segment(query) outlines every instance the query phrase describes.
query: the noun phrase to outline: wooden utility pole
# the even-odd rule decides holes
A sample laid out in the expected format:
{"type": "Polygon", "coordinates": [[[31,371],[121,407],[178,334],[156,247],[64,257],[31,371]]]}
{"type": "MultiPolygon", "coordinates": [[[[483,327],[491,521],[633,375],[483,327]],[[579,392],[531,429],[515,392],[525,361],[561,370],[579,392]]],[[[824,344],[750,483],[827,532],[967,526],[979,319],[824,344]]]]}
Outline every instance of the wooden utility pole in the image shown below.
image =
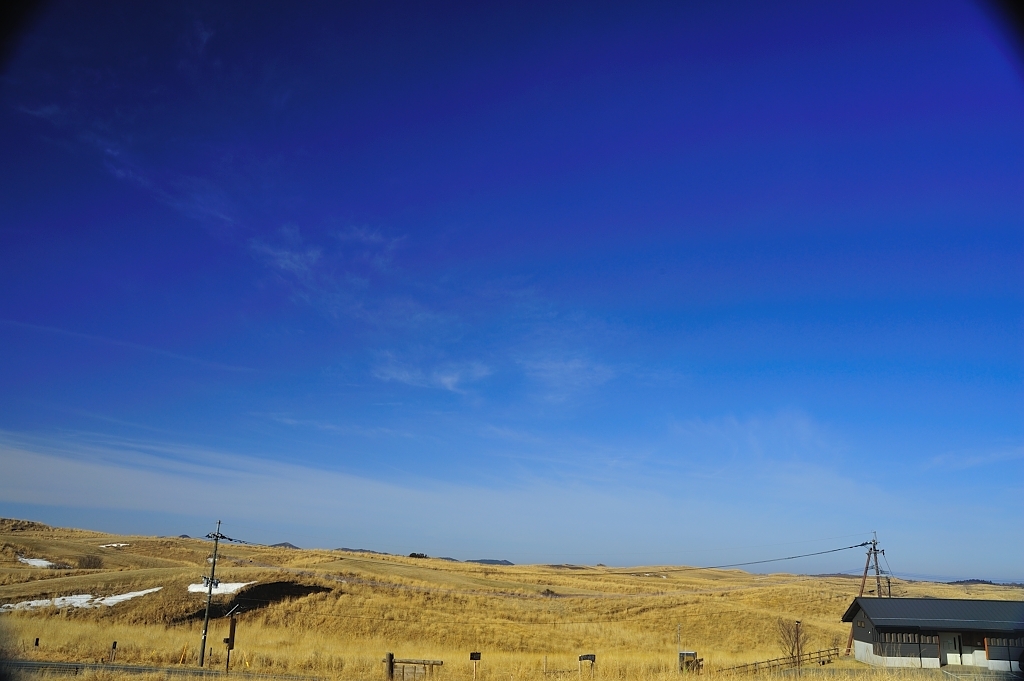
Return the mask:
{"type": "Polygon", "coordinates": [[[872,551],[874,559],[876,583],[876,598],[882,598],[881,579],[881,573],[878,560],[879,551],[877,547],[877,537],[875,537],[872,542],[872,551]]]}
{"type": "Polygon", "coordinates": [[[218,519],[216,532],[206,536],[214,539],[214,549],[211,564],[211,572],[207,582],[208,589],[204,621],[202,632],[199,662],[200,667],[204,666],[205,655],[212,597],[212,592],[215,586],[215,574],[218,545],[219,541],[222,536],[220,532],[221,523],[218,519]]]}
{"type": "MultiPolygon", "coordinates": [[[[881,583],[880,579],[881,573],[878,561],[878,555],[880,551],[878,548],[877,533],[873,533],[873,538],[870,543],[868,548],[866,561],[859,592],[858,597],[863,597],[866,584],[867,576],[873,559],[874,560],[876,583],[876,597],[881,597],[881,583]]],[[[845,654],[848,657],[851,653],[854,637],[854,629],[855,623],[851,623],[851,629],[845,654]]]]}
{"type": "Polygon", "coordinates": [[[802,652],[800,627],[801,621],[797,620],[795,623],[795,632],[796,654],[796,662],[799,671],[801,664],[801,658],[802,652]]]}

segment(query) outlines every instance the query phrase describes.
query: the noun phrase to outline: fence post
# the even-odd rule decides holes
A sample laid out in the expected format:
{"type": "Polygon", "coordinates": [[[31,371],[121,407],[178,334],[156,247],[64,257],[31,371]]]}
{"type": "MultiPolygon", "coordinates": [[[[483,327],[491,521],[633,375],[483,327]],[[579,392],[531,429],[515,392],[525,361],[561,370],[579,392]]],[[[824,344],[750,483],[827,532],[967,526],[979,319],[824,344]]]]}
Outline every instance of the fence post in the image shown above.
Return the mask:
{"type": "Polygon", "coordinates": [[[394,670],[395,672],[394,654],[388,651],[385,658],[385,671],[386,681],[394,681],[394,670]]]}

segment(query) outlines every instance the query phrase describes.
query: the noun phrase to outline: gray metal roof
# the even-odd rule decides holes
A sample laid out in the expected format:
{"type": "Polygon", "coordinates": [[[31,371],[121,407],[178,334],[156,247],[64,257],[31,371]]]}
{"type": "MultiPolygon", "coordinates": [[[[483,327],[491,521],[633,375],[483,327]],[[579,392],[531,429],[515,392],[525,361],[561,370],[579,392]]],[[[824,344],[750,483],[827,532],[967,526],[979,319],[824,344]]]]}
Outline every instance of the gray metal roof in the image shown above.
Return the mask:
{"type": "Polygon", "coordinates": [[[873,598],[857,597],[843,616],[842,621],[852,623],[859,610],[863,610],[870,621],[878,628],[907,628],[940,631],[972,631],[1015,632],[1024,631],[1024,601],[1011,601],[911,598],[873,598]]]}

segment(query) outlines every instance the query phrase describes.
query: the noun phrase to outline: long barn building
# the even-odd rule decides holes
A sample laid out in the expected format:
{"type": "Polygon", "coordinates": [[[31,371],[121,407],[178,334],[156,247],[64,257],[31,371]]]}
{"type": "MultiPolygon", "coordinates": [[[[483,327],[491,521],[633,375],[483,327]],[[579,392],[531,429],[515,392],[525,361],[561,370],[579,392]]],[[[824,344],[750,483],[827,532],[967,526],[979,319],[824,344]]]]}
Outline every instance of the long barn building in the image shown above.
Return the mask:
{"type": "Polygon", "coordinates": [[[860,598],[855,599],[841,619],[852,624],[856,659],[876,666],[891,667],[937,668],[949,665],[987,668],[991,670],[1020,672],[1024,661],[1024,601],[1004,601],[914,598],[860,598]]]}

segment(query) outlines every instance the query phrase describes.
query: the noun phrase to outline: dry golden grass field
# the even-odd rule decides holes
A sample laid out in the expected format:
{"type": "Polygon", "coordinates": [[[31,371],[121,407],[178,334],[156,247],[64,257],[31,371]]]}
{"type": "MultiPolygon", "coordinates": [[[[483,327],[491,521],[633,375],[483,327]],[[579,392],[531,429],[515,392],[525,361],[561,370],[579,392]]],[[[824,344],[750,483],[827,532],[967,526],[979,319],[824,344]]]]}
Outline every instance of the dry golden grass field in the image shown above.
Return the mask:
{"type": "MultiPolygon", "coordinates": [[[[848,628],[839,619],[859,588],[859,579],[652,566],[625,569],[588,566],[491,566],[442,560],[322,550],[301,550],[227,544],[220,551],[216,575],[224,582],[256,582],[236,594],[217,596],[208,641],[210,665],[223,667],[227,620],[219,615],[235,605],[241,605],[233,669],[372,681],[383,678],[381,659],[388,650],[401,658],[444,659],[439,680],[467,681],[473,677],[468,652],[481,651],[480,681],[572,681],[578,677],[577,656],[583,653],[597,654],[596,679],[676,679],[677,626],[683,649],[698,650],[709,672],[731,665],[780,656],[775,624],[781,619],[803,621],[813,649],[845,645],[848,628]]],[[[101,663],[107,659],[112,641],[117,641],[117,662],[135,664],[196,665],[205,595],[186,591],[208,571],[212,543],[206,540],[113,535],[0,519],[0,605],[79,594],[103,597],[161,587],[159,591],[109,606],[48,608],[0,613],[0,639],[7,657],[101,663]],[[51,569],[29,566],[17,557],[45,559],[63,567],[51,569]],[[128,545],[101,549],[102,544],[128,545]]],[[[892,587],[902,595],[1021,600],[1024,595],[1020,588],[986,585],[963,586],[900,581],[892,587]]],[[[829,668],[857,668],[860,664],[845,658],[829,668]]],[[[898,674],[878,673],[879,678],[903,678],[898,674]]]]}

